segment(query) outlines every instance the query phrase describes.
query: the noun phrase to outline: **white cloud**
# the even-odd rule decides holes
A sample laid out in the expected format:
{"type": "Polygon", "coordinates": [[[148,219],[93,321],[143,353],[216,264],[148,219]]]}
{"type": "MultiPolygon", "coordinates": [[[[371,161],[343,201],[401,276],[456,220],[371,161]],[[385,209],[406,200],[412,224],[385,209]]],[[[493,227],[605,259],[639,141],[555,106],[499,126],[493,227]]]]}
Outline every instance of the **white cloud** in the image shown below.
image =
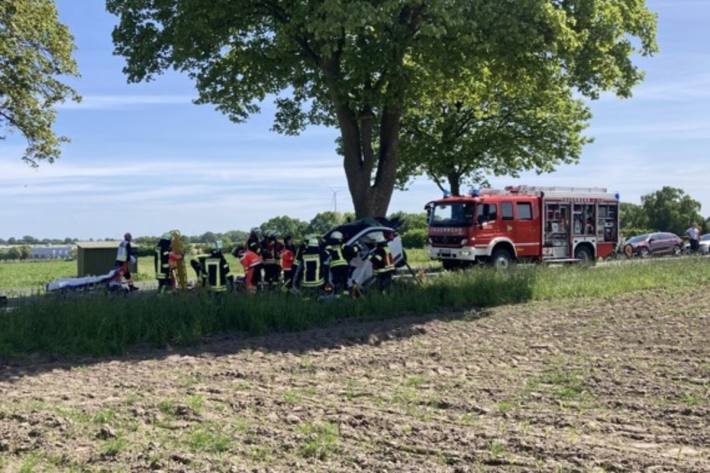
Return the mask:
{"type": "Polygon", "coordinates": [[[586,134],[593,137],[608,135],[635,135],[634,139],[674,141],[675,140],[710,140],[710,116],[706,119],[694,120],[675,120],[671,118],[643,122],[631,121],[615,125],[603,125],[605,126],[592,125],[586,134]]]}
{"type": "MultiPolygon", "coordinates": [[[[704,72],[686,76],[677,74],[673,74],[662,81],[656,81],[641,84],[634,92],[633,100],[641,100],[671,102],[683,101],[710,98],[710,73],[704,72]]],[[[703,59],[707,61],[709,57],[707,56],[703,59]]]]}
{"type": "Polygon", "coordinates": [[[190,105],[195,97],[184,95],[159,95],[153,94],[127,95],[98,94],[96,95],[84,95],[79,103],[69,101],[59,105],[57,109],[64,110],[108,110],[126,108],[133,108],[149,106],[182,105],[190,105]]]}

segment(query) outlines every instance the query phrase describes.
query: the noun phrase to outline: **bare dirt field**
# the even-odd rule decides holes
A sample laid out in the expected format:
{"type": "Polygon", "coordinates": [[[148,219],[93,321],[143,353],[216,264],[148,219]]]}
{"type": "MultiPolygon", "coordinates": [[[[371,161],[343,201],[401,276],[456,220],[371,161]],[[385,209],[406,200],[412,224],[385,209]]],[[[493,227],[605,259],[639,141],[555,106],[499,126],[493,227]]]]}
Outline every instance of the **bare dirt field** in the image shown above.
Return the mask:
{"type": "Polygon", "coordinates": [[[471,471],[608,471],[691,472],[710,471],[710,295],[706,286],[689,290],[643,292],[607,300],[578,300],[527,304],[434,317],[348,324],[300,333],[251,338],[220,338],[190,350],[145,351],[119,359],[60,362],[33,360],[0,367],[0,471],[233,471],[237,472],[312,471],[466,472],[471,471]]]}

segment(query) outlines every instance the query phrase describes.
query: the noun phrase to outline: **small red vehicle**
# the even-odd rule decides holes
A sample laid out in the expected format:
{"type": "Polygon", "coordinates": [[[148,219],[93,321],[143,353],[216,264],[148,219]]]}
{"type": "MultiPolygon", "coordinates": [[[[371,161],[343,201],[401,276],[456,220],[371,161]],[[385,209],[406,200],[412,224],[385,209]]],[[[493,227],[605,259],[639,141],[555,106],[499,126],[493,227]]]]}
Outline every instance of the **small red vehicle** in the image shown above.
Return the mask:
{"type": "Polygon", "coordinates": [[[591,262],[599,258],[605,258],[615,253],[619,243],[619,196],[597,188],[544,187],[515,186],[499,190],[484,190],[465,196],[450,196],[429,203],[426,207],[429,216],[428,247],[431,258],[441,260],[446,270],[484,261],[497,267],[505,267],[516,261],[545,262],[591,262]]]}

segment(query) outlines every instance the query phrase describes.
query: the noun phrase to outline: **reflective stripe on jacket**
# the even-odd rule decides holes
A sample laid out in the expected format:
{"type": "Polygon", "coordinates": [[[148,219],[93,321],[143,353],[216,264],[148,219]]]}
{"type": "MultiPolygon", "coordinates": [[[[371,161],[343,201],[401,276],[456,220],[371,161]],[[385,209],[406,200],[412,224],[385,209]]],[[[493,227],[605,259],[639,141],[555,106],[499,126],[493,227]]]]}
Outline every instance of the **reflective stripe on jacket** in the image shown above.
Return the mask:
{"type": "Polygon", "coordinates": [[[303,265],[303,279],[301,283],[301,287],[319,287],[324,284],[325,281],[323,276],[321,262],[321,255],[318,253],[304,253],[302,257],[303,265]]]}
{"type": "Polygon", "coordinates": [[[329,262],[328,264],[330,268],[333,268],[348,265],[348,262],[344,255],[343,248],[341,245],[332,245],[325,248],[329,256],[329,262]]]}

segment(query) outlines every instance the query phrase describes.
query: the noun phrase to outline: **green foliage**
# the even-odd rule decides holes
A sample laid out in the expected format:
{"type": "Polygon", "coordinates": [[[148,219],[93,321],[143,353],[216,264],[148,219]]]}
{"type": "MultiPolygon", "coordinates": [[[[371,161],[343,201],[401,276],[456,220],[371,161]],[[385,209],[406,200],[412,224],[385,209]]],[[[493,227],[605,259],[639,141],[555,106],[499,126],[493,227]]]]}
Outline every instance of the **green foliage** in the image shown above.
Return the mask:
{"type": "Polygon", "coordinates": [[[623,239],[627,239],[631,237],[649,233],[653,232],[653,230],[648,228],[626,227],[622,227],[620,234],[623,239]]]}
{"type": "MultiPolygon", "coordinates": [[[[509,271],[497,271],[485,268],[446,274],[425,280],[422,286],[400,283],[389,295],[373,294],[359,300],[339,299],[327,304],[278,294],[249,297],[230,294],[220,298],[201,294],[176,294],[166,297],[144,294],[119,299],[89,295],[66,299],[47,298],[18,308],[0,318],[0,358],[33,353],[106,355],[122,353],[135,345],[172,346],[199,343],[203,337],[220,333],[239,332],[258,335],[270,332],[299,331],[345,319],[379,319],[476,307],[480,308],[527,301],[578,297],[589,298],[607,297],[642,289],[701,286],[710,283],[710,267],[704,260],[660,261],[652,263],[601,267],[592,270],[577,267],[559,268],[519,268],[509,271]]],[[[169,412],[172,403],[160,407],[169,412]]]]}
{"type": "Polygon", "coordinates": [[[21,260],[25,260],[29,258],[31,254],[31,247],[24,245],[20,246],[13,246],[7,249],[0,250],[0,260],[9,261],[21,260]]]}
{"type": "MultiPolygon", "coordinates": [[[[66,137],[56,136],[52,129],[56,118],[55,105],[68,99],[79,101],[79,97],[74,90],[59,80],[60,76],[78,76],[77,67],[72,57],[73,39],[67,27],[59,22],[55,4],[50,0],[3,0],[0,4],[0,129],[17,130],[24,136],[28,143],[23,159],[34,166],[43,158],[51,162],[60,156],[60,144],[67,141],[66,137]]],[[[0,133],[0,141],[5,137],[0,133]]]]}
{"type": "Polygon", "coordinates": [[[330,211],[325,211],[317,214],[309,223],[306,233],[311,234],[322,235],[334,227],[345,223],[345,216],[341,213],[330,211]]]}
{"type": "Polygon", "coordinates": [[[276,96],[275,131],[295,135],[311,123],[339,127],[345,172],[357,217],[385,215],[397,179],[399,130],[404,116],[416,106],[418,99],[443,89],[460,90],[472,82],[479,83],[484,72],[505,84],[564,84],[593,99],[607,89],[626,97],[643,76],[630,60],[637,54],[652,54],[655,50],[656,19],[642,0],[588,0],[584,2],[549,0],[517,2],[453,0],[449,1],[391,0],[310,0],[299,2],[237,0],[210,2],[167,0],[107,0],[107,9],[120,18],[113,34],[116,53],[125,56],[128,81],[148,80],[170,68],[188,73],[196,82],[200,103],[212,103],[237,123],[260,110],[260,103],[268,96],[276,96]]]}
{"type": "Polygon", "coordinates": [[[102,445],[100,449],[100,453],[105,456],[113,457],[117,455],[128,447],[128,442],[123,438],[119,437],[112,439],[106,440],[102,445]]]}
{"type": "Polygon", "coordinates": [[[691,223],[701,224],[705,219],[699,214],[702,205],[680,189],[666,186],[660,190],[642,197],[642,205],[645,213],[648,219],[648,226],[659,231],[672,232],[682,236],[691,223]]]}
{"type": "Polygon", "coordinates": [[[103,409],[96,413],[93,418],[92,421],[97,424],[106,424],[112,422],[116,417],[116,412],[111,409],[103,409]]]}
{"type": "Polygon", "coordinates": [[[576,163],[579,159],[583,146],[590,141],[582,134],[592,116],[587,105],[574,97],[572,88],[566,83],[553,76],[541,79],[530,77],[517,78],[511,83],[506,83],[484,71],[462,84],[440,89],[436,95],[428,92],[418,99],[404,119],[401,139],[402,157],[399,170],[401,183],[405,183],[410,175],[427,174],[442,191],[449,191],[454,195],[461,195],[463,185],[485,184],[488,175],[508,175],[517,177],[521,171],[551,172],[560,164],[576,163]]]}
{"type": "Polygon", "coordinates": [[[419,213],[408,213],[399,211],[401,212],[396,212],[388,216],[389,220],[402,222],[398,229],[399,233],[405,233],[411,230],[425,230],[428,228],[427,215],[425,212],[419,213]]]}
{"type": "Polygon", "coordinates": [[[271,219],[264,223],[260,227],[262,233],[269,231],[275,232],[280,238],[291,235],[296,240],[302,240],[308,229],[308,224],[305,222],[298,219],[287,216],[279,216],[271,219]]]}
{"type": "Polygon", "coordinates": [[[230,447],[232,443],[232,438],[229,436],[213,429],[201,427],[193,431],[190,435],[188,442],[188,446],[195,452],[204,452],[219,453],[227,451],[230,447]]]}
{"type": "Polygon", "coordinates": [[[586,393],[585,385],[586,381],[584,374],[578,370],[570,370],[563,367],[557,367],[547,370],[538,377],[528,381],[528,388],[538,390],[544,389],[557,398],[565,400],[573,400],[583,397],[586,393]]]}
{"type": "Polygon", "coordinates": [[[337,425],[330,422],[319,422],[315,423],[307,423],[299,426],[299,430],[305,438],[303,443],[299,449],[299,453],[305,458],[314,458],[320,460],[326,460],[328,456],[337,452],[339,435],[339,430],[337,425]]]}
{"type": "Polygon", "coordinates": [[[427,242],[428,234],[426,229],[412,229],[402,234],[402,243],[405,248],[424,248],[427,242]]]}
{"type": "Polygon", "coordinates": [[[645,228],[649,228],[649,221],[648,216],[645,211],[644,207],[634,204],[621,202],[620,207],[620,220],[622,229],[633,228],[637,228],[641,229],[645,228]]]}

